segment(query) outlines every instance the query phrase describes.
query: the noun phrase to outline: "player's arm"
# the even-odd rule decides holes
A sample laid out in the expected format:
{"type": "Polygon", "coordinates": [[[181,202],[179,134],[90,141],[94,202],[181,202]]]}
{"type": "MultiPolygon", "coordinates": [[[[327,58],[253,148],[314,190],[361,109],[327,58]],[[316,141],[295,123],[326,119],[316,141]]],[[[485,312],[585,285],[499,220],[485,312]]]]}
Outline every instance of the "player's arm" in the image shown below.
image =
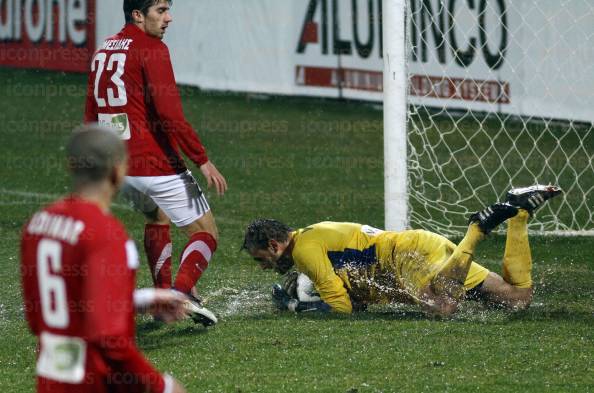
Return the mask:
{"type": "Polygon", "coordinates": [[[227,188],[226,180],[208,159],[205,149],[196,133],[185,118],[181,101],[175,79],[168,49],[164,44],[153,49],[158,53],[154,56],[148,56],[144,63],[145,76],[154,108],[164,130],[177,141],[181,149],[200,169],[207,181],[209,186],[214,185],[219,194],[223,194],[227,188]]]}
{"type": "Polygon", "coordinates": [[[98,112],[96,98],[95,100],[94,85],[95,73],[90,71],[88,78],[86,96],[85,110],[84,117],[84,123],[94,123],[98,121],[98,112]]]}
{"type": "Polygon", "coordinates": [[[151,49],[151,55],[145,57],[143,65],[148,90],[154,109],[165,132],[175,139],[184,153],[197,165],[201,166],[208,162],[206,151],[199,138],[185,118],[179,93],[176,83],[168,49],[162,44],[151,49]]]}
{"type": "Polygon", "coordinates": [[[134,305],[136,313],[149,313],[158,317],[166,323],[177,321],[188,318],[188,312],[185,306],[188,297],[177,291],[172,291],[168,289],[152,288],[141,288],[134,291],[134,305]]]}
{"type": "Polygon", "coordinates": [[[332,311],[344,313],[352,313],[352,307],[351,301],[343,282],[335,272],[323,248],[316,243],[301,245],[293,253],[296,269],[305,274],[311,279],[323,302],[329,306],[332,311]]]}
{"type": "MultiPolygon", "coordinates": [[[[89,257],[87,273],[84,282],[84,304],[88,305],[85,323],[85,328],[88,343],[96,349],[114,372],[123,377],[123,381],[129,380],[138,381],[143,385],[147,391],[158,393],[165,392],[168,386],[175,383],[171,377],[161,374],[139,351],[130,332],[132,321],[131,316],[134,310],[133,293],[133,278],[126,261],[125,245],[119,242],[119,246],[103,246],[93,251],[89,257]]],[[[115,243],[110,240],[109,244],[115,243]]]]}
{"type": "MultiPolygon", "coordinates": [[[[35,260],[33,255],[30,240],[24,232],[23,234],[20,247],[21,273],[21,281],[23,294],[25,317],[32,333],[37,334],[39,333],[39,328],[36,316],[37,315],[36,310],[39,310],[39,300],[35,301],[35,296],[33,295],[36,291],[38,287],[36,269],[34,268],[35,264],[35,260]]],[[[28,223],[23,227],[27,229],[28,223]]]]}

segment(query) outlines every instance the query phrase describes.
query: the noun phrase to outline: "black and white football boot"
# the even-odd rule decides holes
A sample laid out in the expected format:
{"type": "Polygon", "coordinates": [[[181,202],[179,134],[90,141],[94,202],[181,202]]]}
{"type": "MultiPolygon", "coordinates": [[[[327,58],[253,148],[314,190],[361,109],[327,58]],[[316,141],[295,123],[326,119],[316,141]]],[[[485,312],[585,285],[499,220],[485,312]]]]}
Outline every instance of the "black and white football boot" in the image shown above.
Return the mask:
{"type": "Polygon", "coordinates": [[[218,321],[217,317],[209,310],[203,306],[202,301],[198,298],[190,294],[186,294],[187,300],[184,305],[184,306],[189,313],[191,319],[197,324],[201,324],[206,327],[215,325],[218,321]]]}
{"type": "Polygon", "coordinates": [[[508,203],[496,203],[490,206],[489,206],[482,210],[471,215],[469,219],[469,223],[477,223],[479,227],[484,234],[488,234],[499,225],[508,219],[518,214],[518,208],[508,203]]]}
{"type": "Polygon", "coordinates": [[[562,191],[559,187],[550,185],[547,186],[543,185],[534,185],[534,186],[519,188],[514,188],[508,191],[506,199],[506,202],[518,208],[524,209],[528,211],[530,215],[548,200],[562,193],[562,191]]]}

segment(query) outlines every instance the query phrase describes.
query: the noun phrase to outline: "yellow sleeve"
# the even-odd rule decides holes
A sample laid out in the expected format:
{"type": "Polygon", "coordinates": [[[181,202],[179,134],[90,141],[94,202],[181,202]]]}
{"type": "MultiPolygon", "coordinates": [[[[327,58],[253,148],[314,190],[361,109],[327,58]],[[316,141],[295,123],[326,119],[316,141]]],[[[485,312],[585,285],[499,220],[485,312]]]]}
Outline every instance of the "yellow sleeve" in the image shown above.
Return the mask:
{"type": "Polygon", "coordinates": [[[332,311],[344,313],[352,313],[352,307],[351,301],[343,282],[335,272],[322,246],[316,243],[310,243],[306,245],[300,244],[293,252],[293,257],[296,269],[309,277],[312,281],[322,300],[332,308],[332,311]]]}

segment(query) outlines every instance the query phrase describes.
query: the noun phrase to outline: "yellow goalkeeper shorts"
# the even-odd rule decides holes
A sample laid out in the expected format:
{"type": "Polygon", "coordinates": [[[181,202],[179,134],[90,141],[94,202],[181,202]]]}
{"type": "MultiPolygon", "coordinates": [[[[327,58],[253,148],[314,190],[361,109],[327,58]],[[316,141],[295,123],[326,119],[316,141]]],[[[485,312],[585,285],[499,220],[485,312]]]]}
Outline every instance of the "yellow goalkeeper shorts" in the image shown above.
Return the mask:
{"type": "MultiPolygon", "coordinates": [[[[377,252],[380,262],[384,269],[388,268],[395,273],[396,279],[404,290],[414,296],[420,294],[432,281],[443,268],[455,249],[456,245],[445,237],[428,231],[420,230],[411,230],[407,231],[386,233],[383,239],[378,239],[377,252]]],[[[466,290],[473,288],[482,282],[489,275],[489,270],[473,261],[464,284],[466,290]]]]}

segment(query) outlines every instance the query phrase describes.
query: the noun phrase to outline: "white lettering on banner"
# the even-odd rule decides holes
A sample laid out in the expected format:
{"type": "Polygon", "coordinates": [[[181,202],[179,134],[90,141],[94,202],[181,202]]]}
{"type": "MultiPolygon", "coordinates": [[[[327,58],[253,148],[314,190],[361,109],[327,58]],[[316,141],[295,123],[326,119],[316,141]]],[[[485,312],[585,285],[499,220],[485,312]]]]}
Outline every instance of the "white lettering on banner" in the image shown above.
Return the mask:
{"type": "Polygon", "coordinates": [[[428,63],[432,57],[442,64],[448,64],[453,60],[459,67],[467,68],[480,58],[491,70],[497,70],[504,65],[508,48],[508,29],[506,0],[492,0],[478,2],[478,6],[473,2],[451,0],[447,1],[435,0],[410,0],[411,21],[409,34],[411,43],[410,52],[410,62],[428,63]]]}
{"type": "MultiPolygon", "coordinates": [[[[58,13],[56,17],[58,18],[59,42],[66,42],[66,20],[65,0],[60,0],[55,2],[58,7],[58,13]]],[[[54,13],[50,11],[54,2],[50,2],[45,6],[48,8],[48,12],[45,12],[46,17],[45,22],[45,35],[46,41],[50,42],[53,40],[54,22],[54,13]]]]}
{"type": "MultiPolygon", "coordinates": [[[[508,29],[506,0],[481,1],[476,8],[473,2],[433,0],[410,0],[410,17],[411,61],[427,63],[432,55],[442,64],[446,64],[452,58],[460,67],[467,68],[480,56],[488,67],[495,70],[503,66],[508,46],[508,29]],[[472,35],[462,32],[478,32],[472,35]],[[492,29],[496,33],[488,34],[492,29]]],[[[332,55],[351,56],[367,59],[374,52],[379,59],[383,57],[382,26],[382,2],[370,0],[364,1],[339,2],[324,0],[310,0],[298,38],[297,54],[304,54],[309,45],[318,45],[322,55],[332,55]]]]}
{"type": "Polygon", "coordinates": [[[73,43],[77,45],[80,45],[86,42],[87,36],[86,29],[78,29],[76,24],[85,22],[87,17],[87,0],[80,0],[76,1],[72,0],[68,0],[68,16],[67,20],[68,34],[73,43]]]}
{"type": "Polygon", "coordinates": [[[83,45],[87,40],[87,29],[78,25],[85,25],[87,18],[87,12],[88,0],[0,0],[0,41],[19,41],[23,39],[22,23],[24,20],[24,31],[28,39],[34,43],[43,42],[58,42],[63,44],[69,41],[76,45],[83,45]],[[54,29],[57,25],[57,37],[54,36],[54,29]]]}
{"type": "Polygon", "coordinates": [[[27,35],[32,42],[37,42],[41,41],[42,36],[44,28],[44,16],[46,11],[45,2],[42,0],[35,3],[39,13],[37,24],[34,23],[33,8],[34,4],[35,5],[33,0],[26,0],[25,7],[25,27],[27,35]]]}
{"type": "Polygon", "coordinates": [[[15,22],[13,16],[13,1],[9,0],[0,0],[0,40],[3,40],[11,36],[14,29],[15,22]]]}
{"type": "MultiPolygon", "coordinates": [[[[493,80],[492,71],[501,68],[505,62],[508,44],[508,29],[506,0],[488,0],[477,4],[452,0],[410,0],[410,44],[409,51],[411,96],[451,101],[457,100],[482,104],[511,104],[511,87],[508,81],[493,80]]],[[[296,54],[299,64],[295,65],[295,85],[304,89],[319,88],[338,91],[341,96],[346,91],[356,91],[360,94],[375,94],[383,92],[382,51],[382,2],[373,0],[354,0],[350,2],[331,2],[327,0],[311,0],[304,13],[299,33],[296,54]],[[334,59],[336,66],[328,66],[334,59]]]]}
{"type": "MultiPolygon", "coordinates": [[[[556,2],[495,0],[407,0],[407,71],[411,78],[409,104],[442,108],[503,113],[524,116],[539,116],[594,122],[593,100],[594,82],[587,72],[593,61],[591,39],[594,35],[594,24],[589,22],[593,13],[588,1],[570,0],[561,7],[556,2]],[[559,45],[569,42],[576,45],[559,45]]],[[[197,0],[178,3],[175,13],[194,17],[182,30],[173,30],[166,37],[179,83],[197,86],[207,90],[227,90],[270,94],[333,97],[381,102],[384,61],[382,34],[383,0],[252,0],[248,2],[233,0],[197,0]],[[227,51],[220,51],[221,38],[230,44],[227,51]],[[237,59],[242,59],[241,67],[237,67],[237,59]],[[258,21],[259,28],[254,28],[253,21],[258,21]]],[[[97,36],[102,39],[122,27],[120,20],[113,17],[113,0],[97,1],[97,36]]],[[[15,29],[14,23],[0,17],[0,30],[15,29]]],[[[102,91],[100,97],[107,100],[107,94],[102,91]]]]}
{"type": "Polygon", "coordinates": [[[355,0],[342,2],[323,0],[310,0],[306,9],[305,18],[300,30],[298,40],[297,53],[302,55],[310,44],[319,44],[321,55],[328,55],[331,46],[332,51],[331,55],[342,55],[347,56],[356,55],[363,59],[368,58],[375,52],[378,58],[382,57],[381,13],[382,5],[382,0],[375,0],[359,1],[355,0]]]}
{"type": "Polygon", "coordinates": [[[435,77],[423,75],[412,75],[410,78],[410,94],[414,96],[431,98],[452,99],[493,103],[506,104],[510,104],[510,88],[509,83],[505,82],[456,78],[435,77]]]}
{"type": "Polygon", "coordinates": [[[360,70],[356,69],[336,68],[318,67],[302,66],[298,65],[296,68],[296,84],[299,86],[324,87],[329,88],[336,88],[340,87],[350,89],[374,92],[381,92],[383,89],[383,73],[378,71],[360,70]]]}

